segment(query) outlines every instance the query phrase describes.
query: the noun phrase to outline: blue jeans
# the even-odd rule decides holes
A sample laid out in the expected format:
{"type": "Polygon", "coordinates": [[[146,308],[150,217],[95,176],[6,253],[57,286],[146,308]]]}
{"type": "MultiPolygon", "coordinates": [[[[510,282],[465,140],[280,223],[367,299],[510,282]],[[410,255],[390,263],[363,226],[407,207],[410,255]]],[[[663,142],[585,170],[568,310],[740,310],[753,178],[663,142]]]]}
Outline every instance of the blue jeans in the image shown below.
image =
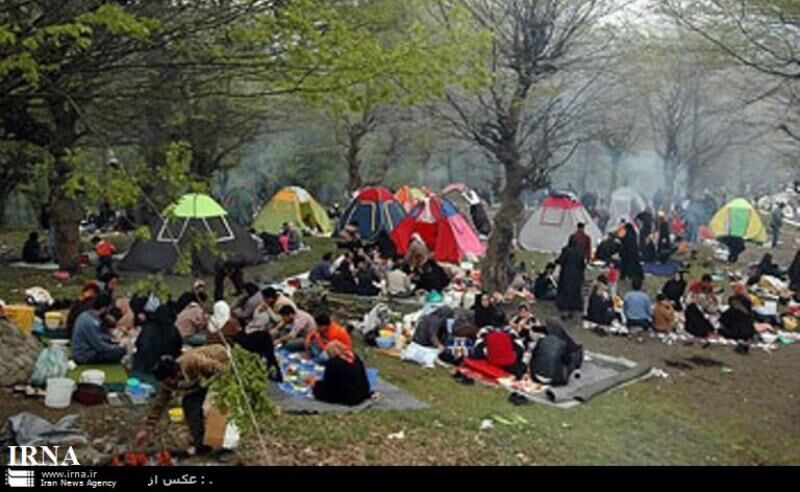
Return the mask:
{"type": "Polygon", "coordinates": [[[779,240],[780,234],[780,229],[778,228],[773,228],[772,231],[772,248],[774,249],[778,247],[779,240]]]}

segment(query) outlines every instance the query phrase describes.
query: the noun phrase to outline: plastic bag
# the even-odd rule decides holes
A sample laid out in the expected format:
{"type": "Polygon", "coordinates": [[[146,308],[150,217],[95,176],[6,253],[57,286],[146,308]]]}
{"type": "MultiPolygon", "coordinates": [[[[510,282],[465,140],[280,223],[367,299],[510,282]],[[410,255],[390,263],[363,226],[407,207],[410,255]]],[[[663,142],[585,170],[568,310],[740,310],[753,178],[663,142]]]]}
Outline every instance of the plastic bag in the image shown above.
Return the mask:
{"type": "Polygon", "coordinates": [[[240,439],[240,433],[236,425],[230,422],[226,424],[225,432],[222,445],[223,449],[230,450],[234,450],[238,446],[240,439]]]}
{"type": "Polygon", "coordinates": [[[434,368],[435,361],[439,354],[439,349],[422,346],[412,341],[401,354],[401,360],[414,362],[426,368],[434,368]]]}
{"type": "Polygon", "coordinates": [[[40,353],[35,364],[33,373],[30,379],[30,384],[37,387],[44,387],[48,378],[61,378],[65,377],[69,369],[69,361],[62,347],[56,346],[52,346],[43,349],[40,353]]]}

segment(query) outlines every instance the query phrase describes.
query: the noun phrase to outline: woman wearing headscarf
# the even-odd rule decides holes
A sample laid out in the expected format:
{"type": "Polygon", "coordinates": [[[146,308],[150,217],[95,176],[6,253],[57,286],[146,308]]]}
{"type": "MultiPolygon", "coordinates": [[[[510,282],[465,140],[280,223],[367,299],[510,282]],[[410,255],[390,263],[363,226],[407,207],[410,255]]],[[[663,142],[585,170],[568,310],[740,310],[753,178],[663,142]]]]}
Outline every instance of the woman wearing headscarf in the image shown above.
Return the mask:
{"type": "Polygon", "coordinates": [[[150,377],[156,365],[161,358],[166,355],[176,358],[180,355],[183,343],[180,333],[174,323],[170,308],[164,304],[157,303],[146,297],[136,297],[131,300],[131,309],[134,313],[135,325],[141,328],[136,341],[136,350],[133,357],[132,370],[138,377],[150,377]]]}
{"type": "Polygon", "coordinates": [[[753,317],[742,297],[737,295],[730,298],[729,303],[729,309],[722,313],[720,320],[721,327],[719,331],[720,335],[726,338],[735,340],[746,341],[751,340],[756,334],[753,317]]]}
{"type": "Polygon", "coordinates": [[[323,379],[314,383],[312,391],[315,399],[328,403],[355,406],[362,403],[371,397],[372,393],[364,364],[356,354],[338,341],[332,341],[326,347],[325,351],[329,358],[326,364],[323,379]]]}
{"type": "Polygon", "coordinates": [[[692,302],[686,307],[685,316],[685,330],[692,335],[699,338],[707,338],[715,332],[714,328],[697,303],[692,302]]]}
{"type": "Polygon", "coordinates": [[[679,311],[683,309],[682,300],[687,288],[687,283],[684,277],[684,271],[677,271],[671,279],[666,282],[662,288],[661,292],[668,300],[672,302],[675,309],[679,311]]]}
{"type": "Polygon", "coordinates": [[[583,312],[583,295],[582,291],[584,279],[585,263],[585,257],[583,252],[576,244],[574,240],[570,239],[569,243],[562,251],[561,255],[557,261],[560,266],[556,303],[556,308],[562,312],[563,319],[569,319],[574,312],[583,312]]]}
{"type": "Polygon", "coordinates": [[[620,254],[621,262],[621,279],[632,278],[643,278],[644,275],[640,261],[641,261],[637,234],[632,224],[628,223],[624,225],[624,236],[622,239],[622,249],[620,254]]]}
{"type": "Polygon", "coordinates": [[[614,310],[614,306],[609,294],[607,285],[600,279],[594,285],[590,294],[587,308],[586,319],[591,322],[603,326],[609,326],[618,317],[614,310]]]}
{"type": "Polygon", "coordinates": [[[504,315],[500,311],[494,303],[490,295],[483,293],[478,295],[472,309],[474,313],[474,318],[475,326],[482,328],[488,326],[500,327],[506,325],[506,320],[504,315]]]}
{"type": "Polygon", "coordinates": [[[420,235],[421,234],[415,232],[411,236],[411,240],[405,257],[405,261],[411,268],[415,272],[419,271],[423,265],[428,259],[429,255],[429,251],[427,246],[420,235]]]}

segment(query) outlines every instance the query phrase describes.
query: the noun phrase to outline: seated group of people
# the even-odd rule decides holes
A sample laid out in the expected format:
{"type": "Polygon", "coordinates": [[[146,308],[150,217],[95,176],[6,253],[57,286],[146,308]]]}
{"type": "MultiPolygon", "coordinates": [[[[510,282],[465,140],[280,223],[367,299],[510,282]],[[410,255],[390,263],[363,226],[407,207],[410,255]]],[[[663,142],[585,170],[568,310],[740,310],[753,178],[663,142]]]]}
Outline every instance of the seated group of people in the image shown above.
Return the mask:
{"type": "Polygon", "coordinates": [[[144,380],[155,380],[157,364],[165,358],[178,359],[184,352],[211,345],[238,345],[248,351],[259,354],[267,364],[271,380],[281,382],[283,377],[275,352],[276,346],[295,352],[306,352],[319,363],[327,366],[324,379],[314,383],[314,395],[320,400],[349,405],[358,404],[372,396],[363,364],[353,350],[349,332],[326,313],[311,314],[297,307],[289,297],[272,287],[261,289],[253,283],[245,283],[242,296],[232,307],[224,300],[216,301],[208,313],[209,301],[204,281],[195,281],[191,290],[184,293],[175,301],[169,299],[164,301],[154,294],[132,297],[125,307],[126,313],[115,305],[114,290],[120,281],[116,274],[109,274],[104,285],[94,282],[87,285],[70,312],[68,333],[71,339],[73,358],[77,364],[102,364],[125,363],[130,373],[144,380]]]}
{"type": "Polygon", "coordinates": [[[386,231],[382,231],[374,244],[367,245],[359,240],[340,243],[347,245],[344,253],[335,260],[333,253],[326,253],[310,272],[309,279],[312,283],[328,285],[333,293],[352,294],[367,297],[374,297],[382,293],[394,297],[409,297],[418,291],[441,292],[450,284],[451,278],[447,271],[437,263],[420,237],[415,235],[407,253],[404,257],[399,256],[393,242],[386,231]]]}
{"type": "Polygon", "coordinates": [[[562,385],[567,383],[571,373],[582,364],[582,348],[566,332],[557,319],[550,319],[544,325],[535,318],[528,304],[522,303],[518,306],[516,314],[509,318],[499,304],[505,299],[501,294],[480,293],[470,310],[454,310],[445,304],[419,319],[411,342],[421,347],[437,350],[441,361],[458,365],[464,362],[463,358],[454,356],[446,347],[456,338],[470,341],[471,348],[467,358],[483,360],[489,364],[510,374],[517,379],[530,378],[542,384],[562,385]]]}
{"type": "Polygon", "coordinates": [[[622,310],[618,310],[608,290],[608,282],[604,275],[600,276],[592,287],[585,319],[601,326],[607,326],[624,320],[629,328],[650,329],[664,333],[673,331],[678,324],[680,312],[684,314],[684,330],[697,338],[709,338],[719,336],[745,343],[752,341],[757,332],[756,325],[762,319],[754,312],[752,299],[744,282],[736,282],[731,285],[732,292],[727,301],[727,307],[723,312],[712,275],[703,275],[701,279],[688,284],[684,278],[685,272],[680,271],[664,284],[654,303],[647,292],[643,291],[641,279],[633,278],[632,289],[622,298],[622,310]],[[714,321],[718,321],[719,329],[715,328],[714,321]]]}
{"type": "Polygon", "coordinates": [[[281,230],[277,235],[266,232],[259,234],[252,227],[249,232],[252,238],[257,243],[259,250],[268,256],[276,256],[282,254],[290,254],[303,248],[302,236],[301,232],[294,228],[287,221],[282,224],[281,230]]]}

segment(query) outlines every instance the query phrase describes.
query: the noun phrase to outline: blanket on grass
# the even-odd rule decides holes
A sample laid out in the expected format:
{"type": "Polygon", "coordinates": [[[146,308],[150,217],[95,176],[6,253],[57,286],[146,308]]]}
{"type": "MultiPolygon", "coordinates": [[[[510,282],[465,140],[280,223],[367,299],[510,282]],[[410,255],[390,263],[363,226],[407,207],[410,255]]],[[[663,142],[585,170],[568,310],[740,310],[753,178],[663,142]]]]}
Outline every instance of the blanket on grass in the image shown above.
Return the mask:
{"type": "Polygon", "coordinates": [[[681,267],[681,262],[673,259],[665,263],[644,263],[643,268],[644,272],[655,276],[664,277],[672,277],[681,267]]]}
{"type": "Polygon", "coordinates": [[[517,381],[508,374],[504,374],[496,368],[485,370],[473,361],[457,369],[458,372],[490,386],[499,387],[522,395],[530,401],[541,403],[561,408],[570,408],[587,402],[596,396],[620,386],[648,377],[652,368],[624,359],[588,352],[585,356],[583,366],[573,374],[567,385],[560,387],[541,385],[531,381],[517,381]]]}
{"type": "Polygon", "coordinates": [[[341,413],[356,412],[367,408],[388,409],[419,409],[428,407],[424,403],[420,402],[404,391],[378,378],[378,373],[376,369],[368,368],[367,373],[372,391],[377,394],[373,398],[353,407],[331,404],[314,400],[308,380],[312,376],[316,379],[322,379],[324,375],[324,366],[315,363],[307,353],[291,353],[280,348],[276,353],[284,379],[283,383],[271,384],[269,390],[270,395],[273,401],[289,413],[341,413]]]}

